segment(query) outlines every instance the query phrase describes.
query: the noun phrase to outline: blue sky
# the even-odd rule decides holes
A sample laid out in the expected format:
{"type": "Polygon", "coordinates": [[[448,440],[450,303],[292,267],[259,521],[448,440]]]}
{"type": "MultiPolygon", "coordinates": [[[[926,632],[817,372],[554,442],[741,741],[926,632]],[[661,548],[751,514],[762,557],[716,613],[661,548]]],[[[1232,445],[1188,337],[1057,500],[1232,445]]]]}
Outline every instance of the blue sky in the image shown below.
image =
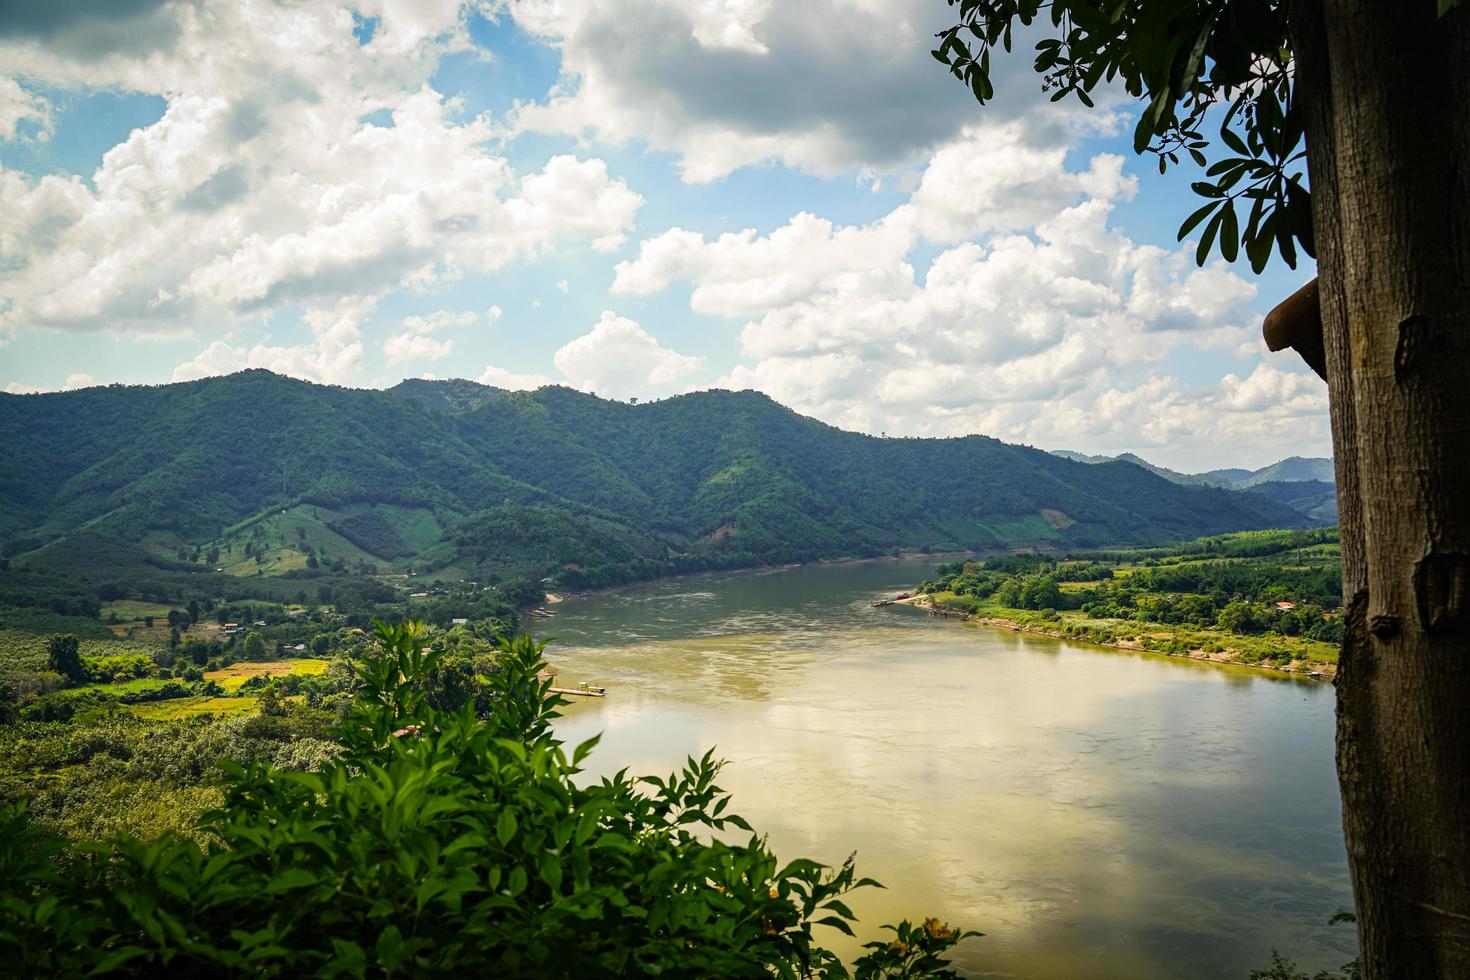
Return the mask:
{"type": "Polygon", "coordinates": [[[464,377],[512,388],[564,383],[613,398],[657,398],[705,387],[758,387],[801,412],[850,429],[916,435],[983,433],[1051,448],[1137,453],[1183,469],[1262,464],[1288,454],[1326,453],[1326,391],[1292,356],[1267,354],[1259,340],[1260,315],[1311,276],[1311,269],[1196,267],[1174,232],[1193,206],[1191,166],[1163,175],[1130,148],[1132,103],[1114,99],[1097,112],[1048,105],[1023,56],[1000,66],[998,103],[982,109],[928,57],[929,38],[947,12],[940,0],[684,3],[679,0],[528,0],[524,2],[204,5],[134,0],[89,16],[50,11],[0,32],[0,226],[0,354],[0,386],[17,393],[114,382],[156,384],[259,366],[335,385],[387,386],[407,376],[464,377]]]}

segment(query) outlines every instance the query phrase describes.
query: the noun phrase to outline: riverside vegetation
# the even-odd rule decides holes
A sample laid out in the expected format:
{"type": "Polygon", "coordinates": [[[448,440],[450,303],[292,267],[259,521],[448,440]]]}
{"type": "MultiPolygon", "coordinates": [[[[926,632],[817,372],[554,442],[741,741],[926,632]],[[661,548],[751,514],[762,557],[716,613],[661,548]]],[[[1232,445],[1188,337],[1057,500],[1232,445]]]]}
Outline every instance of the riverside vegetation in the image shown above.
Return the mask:
{"type": "MultiPolygon", "coordinates": [[[[823,924],[850,934],[853,917],[842,896],[877,883],[857,877],[851,859],[837,869],[800,859],[783,864],[737,814],[715,781],[721,766],[708,754],[665,778],[616,776],[583,786],[574,778],[597,739],[566,751],[550,730],[559,702],[544,678],[543,645],[525,636],[495,638],[489,659],[475,664],[467,690],[446,679],[456,652],[416,622],[382,624],[352,663],[349,699],[328,725],[317,729],[302,711],[263,710],[264,727],[301,725],[298,741],[320,741],[320,751],[290,756],[219,753],[218,801],[186,831],[76,842],[34,822],[21,803],[0,810],[0,957],[25,975],[198,975],[429,976],[464,970],[514,976],[945,977],[944,952],[971,935],[933,920],[891,926],[892,937],[872,941],[850,970],[817,942],[813,928],[823,924]]],[[[178,754],[149,750],[164,733],[134,738],[127,761],[154,772],[178,754]]],[[[55,753],[69,739],[34,730],[10,746],[55,753]]],[[[69,733],[73,755],[109,738],[81,727],[69,733]]],[[[78,654],[61,640],[51,650],[59,664],[78,654]]],[[[270,740],[270,732],[239,733],[242,739],[270,740]]]]}
{"type": "Polygon", "coordinates": [[[1342,631],[1340,556],[1335,529],[1249,532],[1203,538],[1173,546],[1083,552],[1062,557],[1023,553],[942,566],[936,578],[919,586],[916,604],[957,612],[990,623],[1100,644],[1331,676],[1335,672],[1342,631]]]}

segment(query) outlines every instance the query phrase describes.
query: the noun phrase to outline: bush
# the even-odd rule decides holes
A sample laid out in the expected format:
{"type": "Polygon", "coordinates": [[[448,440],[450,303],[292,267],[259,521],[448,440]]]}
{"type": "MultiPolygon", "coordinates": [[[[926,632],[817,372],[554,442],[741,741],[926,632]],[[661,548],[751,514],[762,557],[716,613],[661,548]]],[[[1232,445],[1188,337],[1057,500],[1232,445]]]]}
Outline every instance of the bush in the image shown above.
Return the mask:
{"type": "MultiPolygon", "coordinates": [[[[380,653],[368,657],[354,707],[339,731],[343,751],[316,773],[287,772],[261,763],[229,767],[221,807],[202,818],[206,846],[167,833],[151,845],[124,837],[78,861],[73,847],[29,825],[22,807],[0,813],[0,957],[20,974],[230,974],[325,976],[492,974],[499,976],[570,977],[634,975],[844,977],[850,972],[812,936],[818,923],[852,933],[845,893],[875,883],[857,878],[851,860],[835,870],[801,858],[783,865],[743,820],[727,810],[730,800],[715,782],[721,766],[708,754],[666,778],[618,776],[580,787],[573,778],[596,738],[566,753],[549,731],[560,701],[538,677],[543,646],[525,637],[499,641],[502,668],[488,679],[495,710],[482,722],[469,704],[453,714],[432,707],[424,684],[443,652],[424,650],[422,624],[379,625],[380,653]],[[743,844],[724,842],[738,830],[750,834],[743,844]]],[[[870,943],[855,968],[857,978],[951,976],[941,957],[968,934],[930,920],[894,926],[895,939],[870,943]]]]}

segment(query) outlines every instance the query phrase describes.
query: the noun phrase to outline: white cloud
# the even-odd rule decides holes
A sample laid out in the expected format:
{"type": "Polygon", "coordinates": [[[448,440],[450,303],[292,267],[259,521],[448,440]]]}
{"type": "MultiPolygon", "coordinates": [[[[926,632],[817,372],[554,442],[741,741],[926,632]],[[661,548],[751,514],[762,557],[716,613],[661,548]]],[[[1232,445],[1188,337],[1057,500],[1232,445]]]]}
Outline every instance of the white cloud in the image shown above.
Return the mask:
{"type": "MultiPolygon", "coordinates": [[[[510,0],[507,7],[520,25],[561,48],[563,79],[545,102],[520,106],[515,128],[583,136],[593,133],[603,141],[637,141],[677,154],[686,181],[709,181],[746,165],[772,160],[827,177],[866,165],[881,171],[913,162],[949,140],[976,111],[972,95],[929,57],[936,31],[953,24],[954,12],[930,0],[735,0],[696,4],[681,0],[510,0]]],[[[1035,131],[1059,132],[1084,115],[1066,107],[1048,107],[1031,67],[1030,40],[1017,39],[1018,57],[996,58],[996,83],[1003,97],[986,110],[992,120],[1023,119],[1035,131]]],[[[1103,114],[1092,114],[1087,124],[1098,125],[1103,114]]]]}
{"type": "MultiPolygon", "coordinates": [[[[192,377],[212,364],[281,364],[320,380],[346,380],[361,354],[360,324],[380,296],[399,289],[426,289],[469,272],[490,272],[577,242],[602,250],[618,247],[642,200],[598,160],[559,154],[525,175],[487,148],[492,130],[486,118],[466,119],[427,83],[441,54],[465,45],[460,4],[377,2],[355,7],[381,20],[370,44],[358,44],[349,7],[329,4],[286,5],[252,0],[237,4],[163,4],[135,23],[119,15],[105,23],[78,15],[41,38],[0,34],[0,58],[15,75],[58,87],[109,87],[164,96],[165,114],[108,151],[90,182],[58,174],[36,178],[0,167],[0,336],[41,329],[108,330],[178,336],[206,322],[221,333],[254,324],[276,311],[303,308],[315,341],[289,348],[209,346],[176,373],[192,377]],[[362,121],[382,109],[391,113],[391,127],[362,121]]],[[[41,111],[6,87],[0,90],[0,136],[11,119],[41,111]]]]}
{"type": "Polygon", "coordinates": [[[1255,287],[1221,263],[1196,269],[1187,246],[1170,251],[1136,243],[1109,224],[1114,207],[1135,191],[1116,156],[1098,155],[1077,169],[1067,168],[1065,149],[1036,149],[1017,125],[971,129],[937,153],[905,202],[871,224],[847,226],[804,212],[764,236],[751,229],[711,239],[677,227],[641,242],[637,257],[617,265],[613,292],[647,295],[687,281],[693,311],[745,321],[739,338],[745,362],[726,372],[719,385],[760,388],[785,403],[837,425],[867,431],[942,436],[981,432],[1019,441],[1088,448],[1131,432],[1132,448],[1165,447],[1186,437],[1228,453],[1232,439],[1247,431],[1263,435],[1282,412],[1295,413],[1276,441],[1311,440],[1325,430],[1324,406],[1309,377],[1258,371],[1243,381],[1230,375],[1206,393],[1156,373],[1175,351],[1208,350],[1234,354],[1259,344],[1255,287]],[[911,256],[924,241],[946,247],[917,272],[911,256]],[[1295,386],[1290,402],[1272,402],[1263,392],[1277,383],[1295,386]]]}
{"type": "Polygon", "coordinates": [[[590,332],[567,343],[554,354],[554,364],[573,386],[610,398],[655,397],[691,390],[690,378],[703,367],[703,358],[685,356],[665,347],[635,322],[605,310],[590,332]]]}
{"type": "Polygon", "coordinates": [[[384,345],[384,353],[389,365],[418,360],[436,360],[447,356],[453,351],[453,342],[449,340],[441,340],[425,334],[405,333],[389,338],[384,345]]]}
{"type": "Polygon", "coordinates": [[[313,334],[313,342],[296,345],[272,345],[265,343],[236,347],[223,340],[215,340],[197,356],[173,369],[172,380],[177,382],[230,373],[247,368],[263,368],[279,373],[326,383],[347,384],[355,380],[362,361],[361,323],[372,310],[374,301],[348,299],[329,307],[309,307],[302,318],[313,334]]]}
{"type": "Polygon", "coordinates": [[[532,390],[555,383],[552,379],[538,374],[524,374],[511,372],[492,365],[487,367],[477,379],[478,383],[509,390],[532,390]]]}
{"type": "Polygon", "coordinates": [[[453,340],[436,338],[433,333],[443,328],[465,328],[487,320],[494,321],[499,315],[499,307],[493,307],[483,316],[472,311],[456,312],[441,310],[423,316],[413,315],[405,318],[400,322],[401,331],[389,337],[383,344],[384,355],[389,365],[418,360],[435,360],[448,356],[453,351],[453,340]]]}
{"type": "Polygon", "coordinates": [[[56,390],[64,391],[96,386],[99,382],[91,375],[84,372],[72,372],[66,379],[59,389],[54,389],[17,382],[11,382],[6,384],[3,390],[10,394],[33,394],[56,390]]]}
{"type": "Polygon", "coordinates": [[[50,104],[44,98],[29,92],[12,78],[0,77],[0,140],[28,139],[41,142],[49,139],[51,128],[50,104]],[[23,123],[32,123],[31,132],[27,133],[23,123]]]}

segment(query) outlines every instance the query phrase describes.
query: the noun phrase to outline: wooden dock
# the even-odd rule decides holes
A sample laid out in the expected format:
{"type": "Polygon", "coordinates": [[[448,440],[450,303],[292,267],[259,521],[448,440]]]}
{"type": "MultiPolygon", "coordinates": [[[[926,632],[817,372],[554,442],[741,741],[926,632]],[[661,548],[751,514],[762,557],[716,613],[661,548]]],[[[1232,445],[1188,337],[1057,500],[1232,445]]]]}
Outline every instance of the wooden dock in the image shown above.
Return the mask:
{"type": "Polygon", "coordinates": [[[605,697],[606,693],[605,689],[599,688],[594,688],[576,689],[552,687],[549,692],[555,694],[580,696],[595,697],[605,697]]]}

